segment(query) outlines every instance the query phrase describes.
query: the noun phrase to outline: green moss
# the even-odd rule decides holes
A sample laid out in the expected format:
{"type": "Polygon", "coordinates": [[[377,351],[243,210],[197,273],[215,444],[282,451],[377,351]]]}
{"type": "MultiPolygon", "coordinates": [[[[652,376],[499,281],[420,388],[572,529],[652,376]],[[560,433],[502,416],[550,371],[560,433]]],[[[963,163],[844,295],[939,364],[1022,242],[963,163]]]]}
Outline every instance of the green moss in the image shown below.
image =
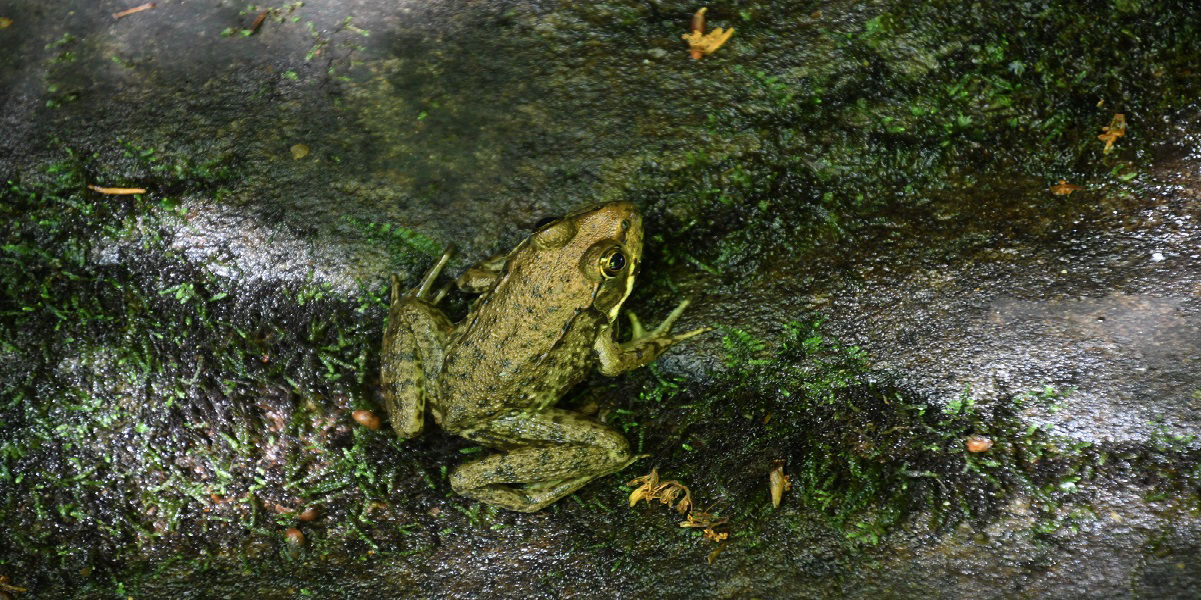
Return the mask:
{"type": "Polygon", "coordinates": [[[422,234],[403,227],[388,223],[369,222],[352,216],[348,216],[343,219],[357,229],[370,240],[383,245],[389,256],[389,263],[398,269],[411,273],[428,267],[429,258],[439,258],[444,250],[444,245],[422,234]]]}
{"type": "MultiPolygon", "coordinates": [[[[738,44],[751,45],[760,61],[719,63],[707,82],[728,104],[710,109],[682,163],[648,163],[629,187],[637,199],[661,212],[663,225],[655,238],[663,245],[665,265],[687,264],[733,283],[752,277],[775,277],[775,257],[789,257],[794,265],[840,241],[887,223],[903,230],[925,215],[957,214],[969,200],[978,214],[1026,219],[1015,211],[1014,195],[1044,200],[1047,186],[1061,178],[1117,197],[1140,186],[1140,164],[1162,132],[1164,121],[1201,94],[1201,82],[1188,75],[1201,55],[1193,42],[1199,31],[1188,6],[1163,2],[1151,9],[1139,3],[1120,3],[1113,18],[1099,17],[1090,5],[1070,3],[1035,9],[1021,4],[996,4],[980,10],[953,10],[949,3],[890,2],[865,5],[839,19],[808,19],[783,8],[739,29],[738,44]],[[1112,154],[1105,155],[1097,136],[1115,113],[1125,114],[1131,128],[1112,154]],[[775,55],[771,46],[786,38],[799,40],[783,57],[775,55]]],[[[956,232],[990,231],[997,222],[957,222],[956,232]]],[[[1055,199],[1058,208],[1096,199],[1082,194],[1055,199]]],[[[1053,226],[1025,226],[1028,235],[1053,235],[1053,226]]]]}
{"type": "Polygon", "coordinates": [[[701,507],[719,497],[720,513],[732,517],[736,543],[749,550],[768,540],[781,525],[804,531],[815,514],[852,544],[877,544],[902,526],[946,531],[963,522],[981,529],[1015,504],[1027,506],[1033,518],[1026,532],[1037,538],[1054,535],[1094,517],[1090,504],[1097,478],[1134,478],[1151,493],[1150,500],[1170,499],[1196,504],[1201,474],[1196,437],[1160,433],[1147,444],[1109,443],[1099,446],[1057,434],[1052,427],[1031,420],[1031,415],[1054,413],[1069,392],[1049,386],[1023,393],[981,398],[966,388],[961,395],[939,404],[896,384],[888,374],[874,371],[860,348],[842,345],[822,333],[820,320],[792,323],[771,343],[734,328],[724,328],[725,368],[710,386],[694,391],[683,381],[652,371],[633,410],[619,411],[615,423],[638,434],[639,451],[653,454],[663,476],[688,483],[701,507]],[[782,460],[793,484],[781,512],[773,516],[768,497],[767,474],[776,460],[782,460]],[[987,439],[992,445],[985,453],[968,451],[969,439],[987,439]]]}
{"type": "Polygon", "coordinates": [[[393,435],[349,426],[344,416],[352,405],[366,406],[387,289],[364,287],[354,299],[315,283],[248,286],[221,278],[174,255],[169,237],[185,216],[174,194],[218,195],[231,171],[218,162],[196,163],[177,154],[125,144],[116,163],[71,152],[40,175],[6,183],[0,205],[0,278],[5,281],[0,326],[4,362],[0,378],[0,511],[11,517],[0,531],[0,564],[29,574],[28,584],[90,569],[93,585],[110,565],[184,548],[206,538],[216,543],[275,536],[296,522],[295,511],[311,505],[323,506],[332,525],[308,545],[301,559],[317,558],[353,547],[377,548],[363,528],[371,506],[414,484],[426,488],[423,469],[403,458],[393,435]],[[121,184],[153,182],[145,196],[103,196],[85,189],[85,183],[121,184]],[[126,244],[137,245],[136,257],[122,253],[126,244]]]}
{"type": "MultiPolygon", "coordinates": [[[[887,374],[872,372],[861,349],[841,345],[821,333],[820,322],[792,322],[773,344],[736,329],[725,329],[726,368],[700,396],[694,398],[676,382],[655,375],[632,414],[643,420],[676,423],[669,438],[644,440],[650,452],[662,461],[664,476],[710,487],[733,504],[727,511],[736,526],[748,529],[747,544],[757,538],[768,504],[766,480],[773,461],[783,460],[794,485],[787,501],[826,518],[850,540],[876,544],[899,525],[919,516],[937,531],[967,520],[979,526],[996,517],[999,510],[1020,496],[1028,497],[1038,517],[1032,533],[1050,533],[1087,511],[1078,483],[1093,477],[1100,455],[1087,444],[1056,435],[1047,427],[1031,425],[1021,416],[1028,409],[1052,410],[1061,394],[1052,388],[977,403],[970,390],[941,406],[889,382],[887,374]],[[969,453],[965,444],[972,436],[990,439],[993,447],[986,453],[969,453]]],[[[628,431],[632,423],[618,419],[628,431]]]]}

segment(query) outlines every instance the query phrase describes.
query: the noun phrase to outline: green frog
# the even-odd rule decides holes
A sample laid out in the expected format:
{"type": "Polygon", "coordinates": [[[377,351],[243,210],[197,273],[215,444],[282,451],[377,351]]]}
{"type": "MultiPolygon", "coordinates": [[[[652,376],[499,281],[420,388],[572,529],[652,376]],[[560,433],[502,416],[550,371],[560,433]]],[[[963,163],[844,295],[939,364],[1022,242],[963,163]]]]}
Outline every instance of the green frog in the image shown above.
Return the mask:
{"type": "Polygon", "coordinates": [[[449,477],[456,493],[510,510],[534,513],[594,479],[621,470],[636,460],[621,433],[578,412],[554,408],[556,402],[595,368],[609,377],[649,364],[674,343],[708,331],[707,327],[672,336],[669,329],[689,303],[684,299],[657,328],[647,332],[631,312],[631,340],[616,342],[614,322],[631,291],[641,258],[643,235],[641,215],[631,202],[614,202],[580,210],[542,226],[511,251],[488,259],[467,271],[455,281],[462,290],[480,294],[461,323],[452,323],[437,306],[446,291],[435,291],[435,282],[454,250],[450,247],[414,290],[403,293],[397,276],[392,276],[391,307],[381,355],[381,389],[391,424],[398,435],[408,439],[421,434],[427,412],[443,430],[477,442],[497,452],[458,466],[449,477]]]}

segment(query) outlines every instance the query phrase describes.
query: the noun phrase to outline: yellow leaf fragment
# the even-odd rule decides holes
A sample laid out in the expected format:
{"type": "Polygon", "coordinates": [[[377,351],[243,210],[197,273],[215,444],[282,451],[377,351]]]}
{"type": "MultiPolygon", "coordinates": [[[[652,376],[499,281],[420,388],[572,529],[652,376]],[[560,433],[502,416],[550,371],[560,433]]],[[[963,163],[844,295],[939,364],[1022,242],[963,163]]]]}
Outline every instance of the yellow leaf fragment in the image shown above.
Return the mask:
{"type": "Polygon", "coordinates": [[[646,499],[647,493],[647,488],[644,486],[636,489],[632,492],[629,498],[629,506],[632,507],[636,505],[640,500],[646,499]]]}
{"type": "Polygon", "coordinates": [[[721,28],[717,28],[706,34],[702,34],[698,32],[694,32],[682,35],[681,38],[689,43],[691,55],[694,59],[698,59],[702,56],[711,54],[727,42],[734,32],[734,28],[730,28],[726,31],[721,28]]]}
{"type": "Polygon", "coordinates": [[[650,500],[658,500],[662,503],[670,506],[674,505],[677,510],[682,513],[686,512],[692,507],[692,502],[690,492],[687,487],[674,480],[660,482],[656,468],[648,475],[636,478],[628,482],[627,486],[639,485],[630,495],[630,506],[633,507],[639,500],[646,500],[649,504],[650,500]],[[676,499],[682,494],[683,498],[678,501],[676,499]]]}
{"type": "Polygon", "coordinates": [[[1065,179],[1060,179],[1058,183],[1049,188],[1052,193],[1056,195],[1069,195],[1075,191],[1083,189],[1081,186],[1067,183],[1065,179]]]}
{"type": "Polygon", "coordinates": [[[987,452],[993,445],[993,441],[989,438],[983,436],[976,435],[968,437],[965,442],[965,446],[968,452],[977,453],[987,452]]]}
{"type": "Polygon", "coordinates": [[[782,460],[778,460],[773,463],[773,467],[769,474],[769,489],[772,502],[773,508],[777,508],[781,501],[783,493],[791,488],[790,477],[784,474],[783,468],[784,464],[782,460]]]}
{"type": "Polygon", "coordinates": [[[122,18],[136,13],[155,8],[155,3],[150,2],[112,14],[113,18],[118,20],[122,18]]]}
{"type": "Polygon", "coordinates": [[[717,546],[707,557],[707,563],[712,564],[717,556],[724,548],[724,542],[720,542],[717,546]]]}
{"type": "Polygon", "coordinates": [[[126,188],[106,187],[94,185],[87,185],[87,188],[102,194],[115,195],[125,195],[142,194],[148,191],[144,188],[126,188]]]}
{"type": "Polygon", "coordinates": [[[1126,128],[1126,122],[1123,113],[1116,113],[1113,117],[1109,126],[1101,127],[1104,133],[1098,136],[1098,139],[1105,142],[1105,146],[1103,150],[1104,155],[1110,153],[1117,138],[1124,136],[1126,128]]]}
{"type": "Polygon", "coordinates": [[[657,499],[662,503],[675,508],[682,514],[687,513],[684,521],[680,523],[680,527],[689,528],[703,528],[702,537],[719,545],[709,556],[708,560],[711,564],[729,536],[729,531],[719,531],[719,527],[724,529],[729,520],[728,517],[718,517],[705,511],[694,510],[690,492],[687,487],[676,481],[660,481],[656,468],[646,475],[634,479],[626,483],[627,486],[637,486],[630,496],[630,507],[645,499],[649,504],[651,500],[657,499]]]}
{"type": "Polygon", "coordinates": [[[727,30],[718,27],[709,33],[705,33],[705,13],[708,9],[703,7],[696,12],[692,19],[690,32],[681,36],[690,45],[690,54],[693,59],[699,59],[704,56],[712,53],[728,41],[734,31],[733,27],[727,30]]]}

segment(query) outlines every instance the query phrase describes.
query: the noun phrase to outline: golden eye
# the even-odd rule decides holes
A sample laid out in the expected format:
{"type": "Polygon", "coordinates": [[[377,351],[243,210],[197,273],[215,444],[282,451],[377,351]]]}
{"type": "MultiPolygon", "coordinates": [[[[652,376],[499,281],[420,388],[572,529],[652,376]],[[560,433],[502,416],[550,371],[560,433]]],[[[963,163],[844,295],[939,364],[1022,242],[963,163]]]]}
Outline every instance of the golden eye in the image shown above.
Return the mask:
{"type": "Polygon", "coordinates": [[[626,266],[628,261],[621,249],[617,247],[613,247],[601,255],[599,262],[602,274],[607,277],[616,277],[626,266]]]}

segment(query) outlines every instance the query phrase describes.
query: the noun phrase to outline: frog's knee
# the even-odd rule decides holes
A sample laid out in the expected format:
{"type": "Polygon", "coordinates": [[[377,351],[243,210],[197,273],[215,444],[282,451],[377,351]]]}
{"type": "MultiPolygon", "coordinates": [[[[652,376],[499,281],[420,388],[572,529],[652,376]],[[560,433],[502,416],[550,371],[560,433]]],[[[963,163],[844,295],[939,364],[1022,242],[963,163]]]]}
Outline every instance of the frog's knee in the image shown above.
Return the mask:
{"type": "Polygon", "coordinates": [[[460,466],[453,470],[449,476],[449,482],[453,491],[460,495],[469,495],[466,493],[478,487],[477,480],[470,472],[471,463],[460,466]]]}
{"type": "Polygon", "coordinates": [[[628,442],[624,436],[617,432],[612,430],[607,430],[598,435],[595,441],[595,446],[606,455],[609,463],[614,465],[628,463],[632,457],[628,442]]]}

